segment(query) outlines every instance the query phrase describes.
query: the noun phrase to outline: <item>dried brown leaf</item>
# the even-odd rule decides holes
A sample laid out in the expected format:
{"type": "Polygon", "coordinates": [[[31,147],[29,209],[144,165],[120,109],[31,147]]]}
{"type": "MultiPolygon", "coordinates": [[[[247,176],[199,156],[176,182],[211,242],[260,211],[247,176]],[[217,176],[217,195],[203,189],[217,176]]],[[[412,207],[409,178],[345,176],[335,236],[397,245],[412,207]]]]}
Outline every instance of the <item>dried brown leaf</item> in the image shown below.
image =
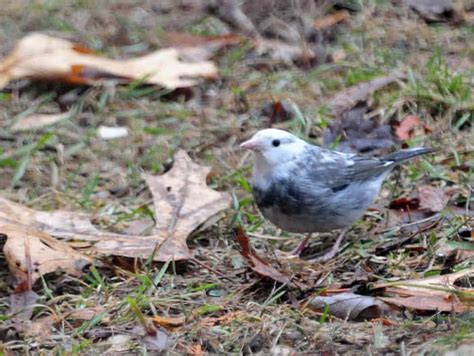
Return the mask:
{"type": "MultiPolygon", "coordinates": [[[[388,217],[387,226],[395,226],[424,220],[443,210],[446,206],[449,200],[449,197],[443,189],[430,186],[419,186],[417,192],[410,197],[403,197],[390,202],[389,207],[391,209],[388,217]]],[[[421,227],[413,226],[417,229],[421,227]]],[[[426,220],[425,223],[429,223],[426,220]]]]}
{"type": "Polygon", "coordinates": [[[230,207],[231,201],[230,194],[223,192],[218,192],[207,187],[206,178],[210,171],[209,167],[200,166],[194,163],[184,151],[178,151],[175,156],[175,161],[172,169],[162,176],[143,175],[153,195],[154,208],[156,212],[156,224],[153,229],[150,236],[137,236],[105,232],[98,229],[91,223],[91,215],[61,210],[49,212],[36,211],[0,197],[0,222],[12,223],[32,226],[59,238],[87,241],[91,244],[90,250],[101,254],[133,257],[148,258],[155,250],[154,261],[184,260],[190,257],[190,252],[185,241],[196,228],[221,211],[230,207]]]}
{"type": "Polygon", "coordinates": [[[65,243],[57,240],[45,233],[22,225],[16,225],[4,223],[0,222],[0,233],[8,237],[3,249],[8,266],[11,272],[19,283],[31,279],[32,285],[42,275],[53,272],[60,269],[72,275],[80,275],[84,267],[89,263],[89,259],[85,256],[77,252],[65,243]],[[26,252],[27,248],[29,251],[30,258],[26,252]],[[29,260],[31,260],[31,267],[29,267],[29,260]]]}
{"type": "Polygon", "coordinates": [[[474,275],[474,268],[473,267],[454,273],[429,277],[415,280],[409,280],[390,283],[378,283],[373,286],[377,289],[384,288],[385,302],[408,308],[415,310],[426,311],[436,311],[461,312],[474,310],[474,288],[465,288],[459,287],[454,283],[465,277],[474,275]]]}
{"type": "Polygon", "coordinates": [[[371,296],[358,295],[350,292],[345,292],[345,293],[327,296],[318,296],[314,298],[309,302],[308,306],[317,311],[323,312],[326,306],[327,305],[331,314],[341,319],[352,321],[358,321],[369,320],[381,317],[384,311],[388,309],[384,303],[371,296]]]}
{"type": "Polygon", "coordinates": [[[458,302],[455,298],[444,298],[441,296],[431,296],[427,297],[423,296],[411,296],[407,297],[379,297],[379,299],[387,303],[417,311],[427,311],[450,312],[461,313],[466,311],[466,307],[462,304],[458,302]]]}
{"type": "Polygon", "coordinates": [[[196,84],[197,78],[215,78],[217,74],[217,69],[213,62],[203,61],[194,63],[180,61],[180,51],[175,48],[162,49],[141,57],[125,60],[115,60],[96,56],[68,41],[38,33],[33,33],[21,39],[13,50],[0,64],[0,89],[15,79],[26,78],[69,82],[75,84],[93,84],[99,81],[111,79],[128,82],[132,80],[142,80],[146,83],[158,85],[171,89],[188,87],[196,84]]]}
{"type": "Polygon", "coordinates": [[[152,318],[153,323],[157,326],[160,326],[165,328],[169,330],[183,325],[184,324],[186,319],[185,316],[173,317],[165,317],[157,315],[152,318]]]}
{"type": "Polygon", "coordinates": [[[290,277],[286,275],[279,271],[275,268],[259,257],[251,247],[249,243],[248,237],[246,235],[244,230],[240,227],[236,230],[236,239],[239,244],[241,248],[241,252],[249,264],[251,269],[258,274],[262,276],[270,278],[278,282],[302,289],[306,289],[309,287],[303,283],[292,281],[290,277]]]}

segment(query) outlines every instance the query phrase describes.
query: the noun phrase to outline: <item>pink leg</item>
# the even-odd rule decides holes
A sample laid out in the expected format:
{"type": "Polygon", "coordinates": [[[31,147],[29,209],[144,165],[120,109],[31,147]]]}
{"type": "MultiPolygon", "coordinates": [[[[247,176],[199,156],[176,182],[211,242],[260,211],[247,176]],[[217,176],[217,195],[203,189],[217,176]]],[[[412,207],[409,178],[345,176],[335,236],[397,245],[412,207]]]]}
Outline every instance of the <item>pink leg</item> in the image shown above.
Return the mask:
{"type": "Polygon", "coordinates": [[[290,255],[299,257],[306,247],[309,240],[312,234],[313,233],[308,233],[305,238],[301,241],[295,249],[290,252],[290,255]]]}
{"type": "Polygon", "coordinates": [[[344,239],[345,235],[349,229],[350,228],[346,228],[342,230],[338,236],[336,241],[332,248],[326,253],[324,255],[314,259],[308,260],[307,261],[312,263],[325,262],[335,257],[339,250],[341,244],[344,239]]]}

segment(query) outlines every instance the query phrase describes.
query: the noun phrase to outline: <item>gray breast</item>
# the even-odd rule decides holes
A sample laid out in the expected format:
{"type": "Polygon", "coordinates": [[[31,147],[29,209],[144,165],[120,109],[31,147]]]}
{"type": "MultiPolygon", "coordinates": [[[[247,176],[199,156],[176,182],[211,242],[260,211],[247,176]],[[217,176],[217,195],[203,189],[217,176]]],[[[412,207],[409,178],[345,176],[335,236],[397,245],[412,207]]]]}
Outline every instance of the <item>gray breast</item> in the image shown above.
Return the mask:
{"type": "Polygon", "coordinates": [[[325,232],[350,226],[354,221],[360,218],[378,194],[382,180],[376,181],[353,182],[345,185],[329,188],[316,181],[311,181],[295,174],[295,176],[276,180],[271,183],[268,189],[263,190],[253,186],[254,196],[257,204],[263,215],[275,225],[289,232],[325,232]]]}

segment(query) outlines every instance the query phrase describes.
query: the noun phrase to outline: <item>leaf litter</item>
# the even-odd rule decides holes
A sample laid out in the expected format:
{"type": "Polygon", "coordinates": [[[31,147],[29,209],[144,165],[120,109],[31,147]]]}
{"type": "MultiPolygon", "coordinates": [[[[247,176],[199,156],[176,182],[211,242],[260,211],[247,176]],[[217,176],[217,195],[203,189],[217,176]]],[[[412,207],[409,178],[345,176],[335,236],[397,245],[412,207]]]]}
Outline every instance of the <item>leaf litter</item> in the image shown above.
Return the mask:
{"type": "MultiPolygon", "coordinates": [[[[146,259],[152,257],[156,261],[175,261],[191,258],[191,253],[185,241],[194,230],[221,211],[230,207],[231,198],[228,193],[214,191],[206,186],[206,180],[211,168],[196,165],[184,151],[177,151],[172,169],[162,176],[151,176],[144,173],[143,177],[154,197],[153,201],[156,214],[155,224],[149,236],[136,236],[105,232],[98,229],[91,223],[92,215],[59,210],[50,212],[33,210],[0,197],[1,208],[0,215],[0,233],[7,235],[7,242],[5,246],[5,254],[9,262],[10,269],[17,274],[25,273],[24,253],[22,247],[24,242],[22,233],[26,233],[25,225],[45,232],[33,232],[33,239],[28,243],[34,243],[35,253],[40,253],[42,258],[37,261],[46,274],[66,261],[73,264],[70,271],[77,272],[72,256],[64,256],[64,251],[72,254],[73,250],[63,242],[59,242],[46,234],[65,240],[84,241],[90,244],[89,249],[83,246],[82,250],[107,255],[112,255],[146,259]],[[41,254],[51,245],[57,252],[52,251],[45,255],[41,254]],[[57,262],[47,263],[49,258],[57,262]]],[[[39,277],[40,270],[34,275],[39,277]]]]}
{"type": "MultiPolygon", "coordinates": [[[[168,341],[173,339],[173,335],[167,335],[165,331],[160,329],[163,333],[156,333],[155,336],[162,336],[161,341],[157,338],[152,337],[151,344],[155,343],[155,346],[160,350],[171,348],[170,352],[186,352],[183,350],[196,350],[197,353],[213,353],[232,352],[244,350],[254,350],[252,347],[259,343],[258,347],[264,351],[275,350],[294,352],[307,352],[312,353],[316,344],[321,352],[331,352],[346,353],[352,351],[356,348],[362,352],[366,351],[371,353],[384,352],[393,352],[399,348],[401,352],[404,352],[403,345],[406,345],[406,351],[411,352],[419,346],[428,335],[430,339],[440,334],[447,334],[446,330],[449,330],[451,321],[456,321],[455,328],[459,327],[458,320],[462,320],[456,314],[449,312],[438,313],[437,311],[432,311],[428,314],[435,316],[430,319],[422,319],[414,318],[411,322],[415,327],[406,326],[394,328],[382,328],[382,324],[363,323],[343,322],[330,318],[328,323],[324,316],[326,312],[323,312],[320,321],[311,317],[300,317],[299,313],[295,313],[294,308],[302,298],[306,298],[305,294],[300,294],[293,286],[285,285],[290,288],[276,289],[278,293],[273,294],[273,289],[268,288],[268,276],[261,280],[259,275],[257,279],[254,277],[258,272],[248,274],[248,268],[242,268],[242,266],[238,266],[225,271],[225,275],[231,278],[236,283],[229,283],[224,287],[232,291],[229,297],[233,302],[226,302],[225,307],[216,304],[212,304],[215,308],[207,308],[206,311],[211,316],[203,318],[201,314],[193,314],[195,318],[209,319],[210,321],[219,320],[226,320],[222,322],[209,322],[210,327],[206,324],[197,323],[193,324],[192,318],[188,319],[182,326],[177,327],[175,333],[180,342],[174,343],[174,339],[170,344],[168,341]],[[235,309],[235,312],[242,312],[242,315],[237,318],[226,318],[227,315],[233,315],[235,309]],[[258,341],[246,343],[248,338],[258,341]],[[388,346],[387,339],[390,338],[392,344],[388,346]],[[297,328],[293,328],[293,324],[298,324],[297,328]],[[260,339],[253,337],[260,334],[260,339]],[[270,346],[278,343],[276,347],[270,346]],[[299,332],[299,335],[291,335],[299,332]],[[281,345],[292,345],[287,347],[281,345]],[[448,319],[447,323],[443,322],[448,319]],[[436,324],[432,320],[436,320],[436,324]],[[193,345],[192,349],[189,345],[193,345]]],[[[367,249],[365,244],[372,246],[377,245],[378,239],[381,238],[376,231],[369,229],[374,220],[378,226],[384,224],[379,221],[374,219],[377,217],[377,212],[372,211],[368,213],[364,220],[356,228],[355,239],[351,241],[350,245],[345,249],[343,254],[326,264],[314,266],[309,265],[304,267],[304,273],[297,271],[304,276],[301,280],[310,283],[316,277],[314,285],[319,287],[324,288],[333,284],[348,283],[354,283],[354,292],[357,296],[360,291],[355,291],[358,288],[364,289],[368,280],[373,281],[379,278],[399,279],[400,281],[413,279],[415,275],[423,276],[423,272],[424,268],[428,271],[426,275],[437,271],[441,268],[445,268],[448,262],[439,263],[438,256],[434,256],[440,250],[432,247],[433,235],[436,234],[438,238],[441,234],[447,234],[448,229],[453,229],[451,233],[449,230],[450,242],[460,242],[452,239],[452,234],[457,238],[462,238],[456,235],[455,226],[449,224],[469,224],[469,221],[464,220],[460,221],[465,209],[464,205],[458,205],[456,212],[456,216],[447,223],[434,225],[430,228],[420,228],[414,224],[413,237],[410,232],[411,242],[419,242],[420,245],[425,244],[427,245],[424,250],[411,248],[414,246],[407,246],[411,249],[399,248],[392,249],[386,254],[382,255],[377,252],[371,253],[376,250],[371,248],[367,249]],[[362,265],[369,278],[366,280],[358,279],[354,270],[355,268],[359,269],[362,265]]],[[[118,288],[111,293],[106,285],[105,294],[102,285],[88,297],[91,303],[96,303],[99,305],[104,302],[104,297],[109,299],[105,301],[107,308],[113,308],[115,298],[119,295],[125,294],[127,295],[134,294],[138,298],[144,297],[143,301],[140,305],[141,309],[146,310],[147,314],[160,315],[176,315],[176,312],[184,313],[188,310],[201,310],[201,304],[208,305],[209,301],[208,298],[213,298],[203,291],[201,295],[191,294],[188,293],[188,287],[190,284],[207,282],[211,280],[217,283],[221,282],[218,275],[214,275],[200,267],[196,268],[190,264],[184,272],[179,269],[184,268],[177,263],[176,268],[172,273],[164,275],[161,284],[154,286],[142,293],[143,284],[140,283],[148,277],[153,277],[154,270],[141,269],[134,269],[138,275],[128,275],[122,279],[122,271],[111,279],[107,279],[107,269],[101,270],[104,274],[104,277],[112,288],[118,288]],[[140,292],[135,293],[134,288],[139,284],[137,288],[140,292]]],[[[234,132],[243,132],[249,129],[258,128],[257,124],[248,119],[248,108],[239,113],[238,121],[238,125],[229,123],[233,121],[227,119],[234,115],[223,115],[228,117],[222,117],[218,114],[215,121],[213,115],[208,115],[207,107],[205,107],[201,115],[200,108],[197,110],[198,116],[192,109],[187,113],[185,125],[189,125],[192,129],[184,134],[185,139],[179,144],[199,154],[207,154],[211,151],[208,151],[209,143],[204,150],[202,141],[208,140],[201,137],[200,141],[196,138],[199,134],[205,132],[211,122],[213,134],[221,135],[218,131],[221,129],[216,126],[225,126],[226,134],[222,135],[228,141],[228,146],[232,146],[234,132]],[[195,144],[199,144],[197,149],[195,144]],[[233,133],[226,132],[230,131],[233,133]]],[[[110,328],[103,325],[99,325],[91,328],[90,332],[84,333],[84,336],[90,340],[95,344],[97,343],[97,347],[102,347],[100,340],[103,339],[113,344],[114,335],[117,336],[117,350],[124,351],[129,351],[130,343],[138,342],[141,347],[145,347],[142,342],[144,337],[150,336],[149,334],[143,335],[143,327],[133,330],[137,335],[140,334],[140,337],[128,337],[129,329],[124,328],[120,321],[116,322],[110,328]]],[[[315,19],[321,20],[323,25],[320,32],[317,36],[321,35],[330,37],[331,33],[327,34],[325,27],[327,23],[331,28],[334,26],[344,25],[356,26],[356,32],[350,36],[356,35],[357,31],[357,22],[361,21],[370,24],[364,31],[369,33],[369,37],[375,33],[371,29],[377,30],[378,23],[383,22],[388,28],[393,27],[390,23],[391,18],[387,17],[387,13],[381,7],[372,12],[370,8],[364,8],[364,11],[355,16],[353,11],[350,17],[335,24],[330,24],[336,17],[332,19],[320,14],[316,17],[311,18],[309,25],[314,28],[315,23],[315,19]],[[356,17],[356,21],[352,21],[352,17],[356,17]]],[[[201,241],[192,243],[202,247],[196,248],[196,253],[211,266],[216,270],[226,269],[228,267],[228,261],[227,248],[233,247],[231,239],[228,241],[220,236],[216,239],[213,233],[206,233],[198,235],[201,241]],[[202,242],[205,244],[201,245],[202,242]]],[[[173,118],[180,115],[179,110],[166,108],[162,110],[159,108],[167,104],[162,101],[155,101],[151,98],[143,98],[143,101],[139,101],[137,106],[129,101],[124,100],[121,106],[122,102],[111,100],[114,106],[118,104],[119,110],[127,111],[131,108],[139,108],[144,117],[135,121],[140,122],[146,122],[148,126],[154,125],[155,115],[160,115],[169,116],[173,118]],[[147,115],[154,118],[148,121],[147,115]]],[[[300,48],[308,48],[314,52],[314,47],[301,43],[304,41],[293,42],[290,38],[294,33],[291,28],[289,31],[286,26],[281,26],[281,22],[272,23],[266,31],[262,26],[265,24],[265,19],[259,19],[248,16],[249,10],[244,7],[242,12],[253,22],[253,28],[258,29],[262,38],[267,39],[271,38],[271,33],[277,34],[272,39],[277,39],[283,43],[288,44],[292,44],[300,48]],[[285,39],[279,35],[284,35],[286,31],[290,35],[285,39]]],[[[269,92],[265,99],[268,103],[268,98],[272,97],[273,102],[284,100],[287,96],[299,104],[301,99],[289,93],[288,84],[285,83],[286,78],[280,78],[279,75],[289,75],[288,72],[282,72],[271,66],[273,75],[278,79],[274,81],[273,78],[267,77],[263,79],[254,71],[251,72],[252,75],[257,75],[257,81],[264,82],[264,90],[269,92]],[[278,87],[278,97],[275,101],[272,96],[277,92],[273,89],[278,87]]],[[[213,100],[226,102],[226,85],[235,86],[237,92],[239,86],[247,88],[251,91],[256,90],[262,90],[262,86],[253,84],[247,85],[247,83],[238,80],[232,73],[229,77],[226,76],[224,81],[216,88],[213,83],[211,88],[203,87],[203,91],[208,90],[205,95],[206,100],[213,100]],[[214,99],[215,92],[218,92],[217,99],[214,99]]],[[[396,143],[400,138],[393,136],[383,134],[383,135],[374,134],[372,138],[374,142],[363,142],[359,139],[356,150],[366,151],[369,146],[368,153],[372,150],[371,146],[375,147],[376,150],[389,148],[396,143]]],[[[316,102],[313,104],[327,104],[329,101],[325,91],[332,92],[332,89],[323,86],[323,92],[318,91],[320,81],[324,80],[324,74],[321,78],[319,77],[310,84],[311,89],[306,92],[307,88],[301,87],[304,98],[316,102]],[[314,88],[316,92],[311,92],[314,88]]],[[[396,36],[397,44],[391,48],[390,55],[396,57],[397,55],[396,51],[407,44],[408,51],[403,56],[409,66],[410,64],[410,59],[416,58],[416,62],[421,62],[418,56],[419,52],[416,47],[411,47],[412,43],[410,38],[403,38],[403,31],[396,30],[396,36]]],[[[305,119],[309,122],[303,123],[299,122],[300,118],[298,115],[296,120],[290,116],[285,115],[284,119],[279,122],[280,127],[295,130],[301,129],[301,132],[310,130],[309,126],[312,125],[311,130],[317,125],[317,119],[310,122],[309,120],[314,111],[310,111],[304,110],[305,119]]],[[[430,123],[431,128],[430,116],[426,117],[423,111],[424,105],[413,98],[405,99],[401,99],[404,106],[399,108],[400,112],[396,114],[397,118],[402,118],[406,115],[405,111],[413,112],[425,121],[430,123]]],[[[85,235],[91,235],[106,232],[94,227],[91,222],[94,216],[87,214],[65,212],[77,215],[82,215],[83,219],[77,219],[77,226],[70,228],[59,228],[59,231],[71,231],[83,225],[85,235]],[[92,231],[91,226],[97,231],[92,231]]],[[[252,243],[257,243],[259,253],[266,258],[261,258],[267,264],[272,266],[279,272],[288,278],[294,274],[294,272],[288,272],[287,265],[283,267],[279,261],[271,261],[270,256],[259,251],[264,251],[268,244],[264,242],[253,240],[252,243]],[[264,248],[260,250],[263,244],[264,248]]],[[[247,206],[241,211],[246,214],[250,211],[249,215],[245,215],[245,218],[249,217],[246,223],[253,225],[249,228],[256,229],[258,233],[268,235],[269,231],[273,232],[269,226],[265,224],[260,226],[258,222],[258,217],[252,217],[253,211],[247,206]]],[[[375,114],[379,119],[377,110],[371,111],[374,108],[371,101],[372,92],[368,97],[357,105],[345,112],[345,114],[357,109],[358,105],[365,105],[366,107],[360,116],[365,120],[372,120],[375,114]]],[[[216,150],[212,149],[212,155],[218,151],[216,166],[224,165],[226,172],[232,165],[233,155],[227,154],[227,144],[225,148],[220,147],[216,150]],[[224,151],[224,156],[221,155],[224,151]],[[225,164],[221,163],[225,161],[225,164]]],[[[33,187],[29,188],[29,183],[35,182],[29,176],[25,176],[25,184],[20,185],[14,192],[6,192],[10,196],[14,196],[21,201],[25,201],[24,190],[21,188],[28,188],[28,197],[33,196],[36,191],[33,187]]],[[[45,193],[45,189],[43,189],[40,201],[29,202],[30,206],[38,206],[47,207],[51,201],[58,199],[63,202],[61,195],[59,197],[55,194],[45,193]],[[41,201],[43,198],[45,201],[41,201]]],[[[405,191],[411,183],[412,178],[406,181],[404,172],[401,176],[401,181],[397,183],[396,196],[404,196],[409,200],[413,198],[413,195],[400,194],[400,190],[405,191]]],[[[364,65],[371,65],[371,48],[372,40],[368,39],[364,39],[364,46],[363,61],[364,65]]],[[[423,127],[414,127],[414,130],[408,130],[411,134],[410,139],[418,140],[424,142],[425,139],[438,139],[438,135],[432,138],[420,137],[419,133],[423,133],[423,127]]],[[[244,66],[252,63],[244,60],[238,62],[238,67],[233,67],[233,70],[240,75],[245,75],[248,68],[244,66]]],[[[415,32],[408,26],[408,31],[415,33],[421,41],[427,40],[427,43],[431,43],[425,36],[426,27],[417,28],[415,32]]],[[[370,292],[365,291],[363,294],[374,294],[371,296],[363,295],[363,297],[367,297],[382,298],[389,296],[384,294],[383,296],[379,294],[385,289],[381,288],[370,292]]],[[[66,299],[70,307],[74,308],[77,304],[76,296],[67,294],[61,297],[66,299]]],[[[346,63],[342,63],[342,65],[337,67],[335,71],[329,70],[330,76],[339,77],[340,71],[344,72],[346,63]]],[[[81,246],[85,251],[93,249],[89,245],[96,244],[94,238],[84,242],[80,242],[81,246]]],[[[296,28],[295,24],[289,21],[286,17],[282,17],[273,11],[267,11],[268,14],[275,17],[289,22],[292,28],[296,28]]],[[[404,25],[405,23],[411,24],[412,19],[408,15],[408,20],[406,14],[397,19],[397,23],[400,22],[404,25]]],[[[407,237],[404,233],[397,230],[395,234],[387,238],[393,240],[407,237]]],[[[398,314],[394,318],[399,321],[409,319],[412,314],[409,312],[405,312],[404,315],[398,314]]],[[[351,61],[358,55],[357,42],[349,41],[355,45],[350,54],[351,61]]],[[[443,179],[439,180],[432,177],[430,184],[437,184],[444,189],[443,183],[443,179]]],[[[147,137],[145,137],[143,142],[138,143],[140,149],[149,147],[151,140],[146,143],[147,137]]],[[[211,107],[217,111],[208,110],[213,113],[222,109],[222,113],[227,113],[225,105],[221,106],[218,103],[217,108],[211,107]]],[[[465,171],[459,170],[460,175],[453,178],[451,177],[452,181],[460,182],[459,177],[468,177],[463,175],[465,171]]],[[[464,154],[460,155],[460,167],[465,167],[469,165],[465,163],[464,154]]],[[[76,325],[74,324],[64,330],[67,338],[76,325]]],[[[269,62],[272,65],[277,62],[272,62],[271,57],[262,57],[261,63],[269,62]]],[[[76,157],[84,159],[90,153],[86,150],[85,154],[75,155],[71,156],[76,160],[76,157]]],[[[232,56],[226,57],[228,53],[223,53],[223,62],[225,66],[228,60],[232,60],[232,56]]],[[[465,268],[467,261],[460,265],[449,265],[453,268],[465,268]]],[[[112,310],[111,315],[118,316],[117,320],[120,319],[120,311],[112,310]]],[[[140,127],[129,127],[135,136],[140,127]]],[[[18,205],[19,211],[23,210],[27,213],[29,210],[22,205],[18,205]]],[[[332,143],[337,142],[338,135],[343,139],[347,138],[339,133],[333,136],[337,137],[332,143]]],[[[2,216],[0,211],[0,216],[7,218],[11,221],[12,216],[5,213],[2,216]]],[[[280,288],[287,279],[283,278],[282,281],[275,284],[280,288]]],[[[38,211],[32,211],[30,218],[42,213],[38,211]]],[[[106,124],[111,126],[122,125],[121,123],[110,122],[106,124]]],[[[74,239],[73,234],[65,234],[67,240],[74,239]]],[[[171,130],[179,131],[182,127],[177,124],[171,130]]],[[[34,168],[43,169],[48,169],[48,167],[40,164],[34,168]]],[[[110,142],[116,144],[120,149],[124,148],[121,142],[110,142]]],[[[110,203],[106,200],[97,200],[98,204],[110,203]]],[[[223,178],[224,186],[228,187],[227,177],[223,178]]],[[[278,246],[284,242],[275,239],[275,245],[278,246]]],[[[121,7],[118,5],[114,12],[120,13],[121,7]]],[[[130,8],[126,7],[127,15],[127,19],[132,18],[128,13],[130,8]]],[[[438,214],[431,211],[427,211],[432,217],[438,214]]],[[[40,225],[42,226],[38,230],[43,231],[44,225],[44,219],[40,225]]],[[[157,13],[157,18],[163,19],[163,14],[157,13]]],[[[106,104],[105,111],[106,116],[110,112],[106,104]]],[[[70,167],[60,166],[60,169],[70,170],[70,167]]],[[[19,217],[19,219],[25,221],[25,224],[29,224],[27,219],[19,217]]],[[[153,136],[153,141],[162,138],[159,136],[153,136]]],[[[262,9],[266,8],[266,4],[258,4],[262,9]]],[[[419,207],[419,202],[415,210],[427,210],[419,207]]],[[[454,159],[448,159],[444,164],[449,164],[454,159]]],[[[45,214],[41,217],[50,219],[50,215],[45,214]]],[[[121,231],[120,226],[116,228],[114,226],[114,231],[121,231]]],[[[49,343],[47,347],[55,347],[54,343],[49,343]]],[[[416,307],[412,308],[407,308],[418,313],[416,307]]],[[[107,352],[115,352],[112,346],[107,352]]],[[[135,47],[135,36],[131,42],[135,47]]],[[[356,123],[352,126],[358,126],[360,121],[355,121],[356,123]]],[[[293,69],[291,64],[285,64],[289,68],[293,69]]],[[[197,32],[202,33],[202,27],[200,27],[197,32]]],[[[423,185],[428,180],[423,177],[423,185]]],[[[169,138],[167,136],[164,140],[160,141],[160,144],[169,138]]],[[[186,4],[188,8],[194,6],[194,4],[190,5],[186,4]]],[[[39,153],[43,154],[49,151],[45,150],[39,153]]],[[[382,198],[385,204],[385,198],[389,195],[386,195],[382,198]]],[[[125,149],[118,154],[125,154],[125,149]]],[[[58,308],[62,307],[55,299],[55,303],[59,304],[58,308]]],[[[200,102],[201,98],[199,96],[196,101],[200,102]]],[[[373,130],[377,131],[378,123],[373,130]]],[[[380,114],[380,118],[388,118],[380,114]]],[[[142,156],[143,151],[140,151],[140,155],[137,158],[142,156]]],[[[195,26],[201,26],[204,24],[199,23],[195,26]]],[[[240,50],[238,47],[234,49],[238,52],[240,50]]],[[[386,129],[390,125],[384,125],[386,126],[382,131],[386,129]]],[[[342,132],[348,132],[347,127],[342,132]]],[[[461,282],[465,284],[462,284],[467,286],[468,282],[461,282]]],[[[449,38],[448,30],[445,35],[449,38]]],[[[291,83],[293,78],[290,78],[288,82],[291,83]]],[[[156,14],[152,10],[148,13],[156,14]]],[[[324,43],[328,39],[322,38],[324,43]]],[[[445,108],[441,108],[441,115],[445,108]]],[[[322,236],[321,240],[324,240],[326,236],[322,236]]],[[[159,7],[166,6],[160,3],[159,7]]],[[[160,121],[159,125],[163,124],[160,117],[160,121]]],[[[390,324],[383,323],[384,327],[390,324]]],[[[248,93],[243,92],[242,97],[248,93]]],[[[66,151],[68,148],[68,143],[66,143],[66,151]]],[[[402,5],[403,11],[407,10],[402,5]]],[[[12,86],[15,87],[16,83],[12,83],[12,86]]],[[[469,146],[468,141],[464,146],[469,146]]],[[[83,181],[81,176],[78,181],[83,181]]],[[[302,11],[306,15],[310,13],[302,11]]],[[[170,17],[167,13],[164,17],[170,17]]],[[[330,124],[335,120],[330,120],[329,123],[330,124]]],[[[359,134],[358,139],[363,138],[359,134]]],[[[451,204],[453,204],[453,198],[451,198],[451,204]]],[[[61,219],[61,213],[57,215],[61,219]]],[[[446,274],[445,269],[441,273],[446,274]]],[[[377,323],[377,317],[373,323],[377,323]]],[[[41,188],[45,186],[42,182],[41,188]]],[[[74,243],[70,246],[77,246],[74,243]]],[[[391,298],[398,298],[392,295],[391,298]]],[[[142,26],[146,26],[145,21],[142,26]]],[[[413,166],[409,168],[413,171],[413,166]]],[[[257,255],[254,250],[253,255],[257,255]]],[[[57,336],[56,331],[53,336],[57,336]]],[[[91,151],[95,154],[96,150],[91,151]]],[[[111,161],[115,158],[110,157],[111,161]]],[[[241,201],[244,203],[246,198],[241,201]]],[[[50,287],[55,288],[54,284],[50,287]]],[[[260,102],[256,104],[261,106],[260,102]]],[[[46,148],[50,150],[51,146],[46,148]]],[[[384,234],[383,239],[387,237],[384,234]]],[[[264,55],[265,51],[260,54],[264,55]]],[[[294,82],[301,80],[302,79],[298,79],[294,82]]],[[[304,79],[302,82],[307,83],[304,79]]],[[[66,213],[64,216],[69,217],[66,213]]],[[[125,29],[125,33],[129,30],[125,29]]],[[[307,41],[311,42],[307,37],[307,41]]],[[[233,46],[235,44],[227,44],[233,46]]],[[[247,59],[250,57],[242,57],[247,59]]],[[[195,105],[193,101],[191,105],[195,105]]],[[[58,164],[56,161],[52,163],[58,164]]],[[[384,210],[379,212],[387,212],[384,210]]],[[[33,229],[37,229],[34,225],[33,229]]],[[[461,331],[457,336],[461,335],[461,331]]],[[[203,25],[208,25],[208,22],[203,25]]],[[[213,31],[216,28],[212,27],[213,31]]],[[[329,51],[333,50],[330,47],[329,51]]],[[[327,117],[323,116],[324,120],[327,117]]],[[[3,132],[0,136],[3,137],[3,132]]],[[[1,141],[4,142],[11,142],[9,141],[1,141]]],[[[446,183],[451,185],[451,182],[446,183]]],[[[133,194],[136,191],[132,190],[133,194]]],[[[389,305],[394,305],[394,302],[389,305]]],[[[147,32],[151,33],[153,30],[147,32]]],[[[124,51],[127,52],[129,48],[124,51]]],[[[8,166],[6,170],[8,173],[8,166]]],[[[71,204],[64,204],[68,206],[71,204]]],[[[51,234],[55,237],[57,235],[51,234]]],[[[109,43],[107,40],[105,43],[109,43]]],[[[100,158],[104,158],[102,155],[100,158]]],[[[64,193],[60,191],[60,194],[64,193]]],[[[80,248],[78,251],[82,251],[80,248]]],[[[295,279],[292,277],[291,280],[295,279]]],[[[308,106],[313,107],[313,105],[308,106]]],[[[135,236],[135,234],[130,235],[135,236]]]]}

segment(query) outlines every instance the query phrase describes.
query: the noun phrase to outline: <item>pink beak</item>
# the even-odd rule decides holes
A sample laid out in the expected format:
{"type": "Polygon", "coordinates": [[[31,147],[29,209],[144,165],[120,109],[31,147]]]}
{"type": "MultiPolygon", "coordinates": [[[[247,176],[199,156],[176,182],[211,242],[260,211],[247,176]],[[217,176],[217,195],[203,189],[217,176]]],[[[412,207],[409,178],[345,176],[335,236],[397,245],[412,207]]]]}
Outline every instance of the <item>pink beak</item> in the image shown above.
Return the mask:
{"type": "Polygon", "coordinates": [[[254,138],[252,138],[240,144],[240,147],[256,151],[260,150],[262,147],[261,143],[256,139],[254,138]]]}

